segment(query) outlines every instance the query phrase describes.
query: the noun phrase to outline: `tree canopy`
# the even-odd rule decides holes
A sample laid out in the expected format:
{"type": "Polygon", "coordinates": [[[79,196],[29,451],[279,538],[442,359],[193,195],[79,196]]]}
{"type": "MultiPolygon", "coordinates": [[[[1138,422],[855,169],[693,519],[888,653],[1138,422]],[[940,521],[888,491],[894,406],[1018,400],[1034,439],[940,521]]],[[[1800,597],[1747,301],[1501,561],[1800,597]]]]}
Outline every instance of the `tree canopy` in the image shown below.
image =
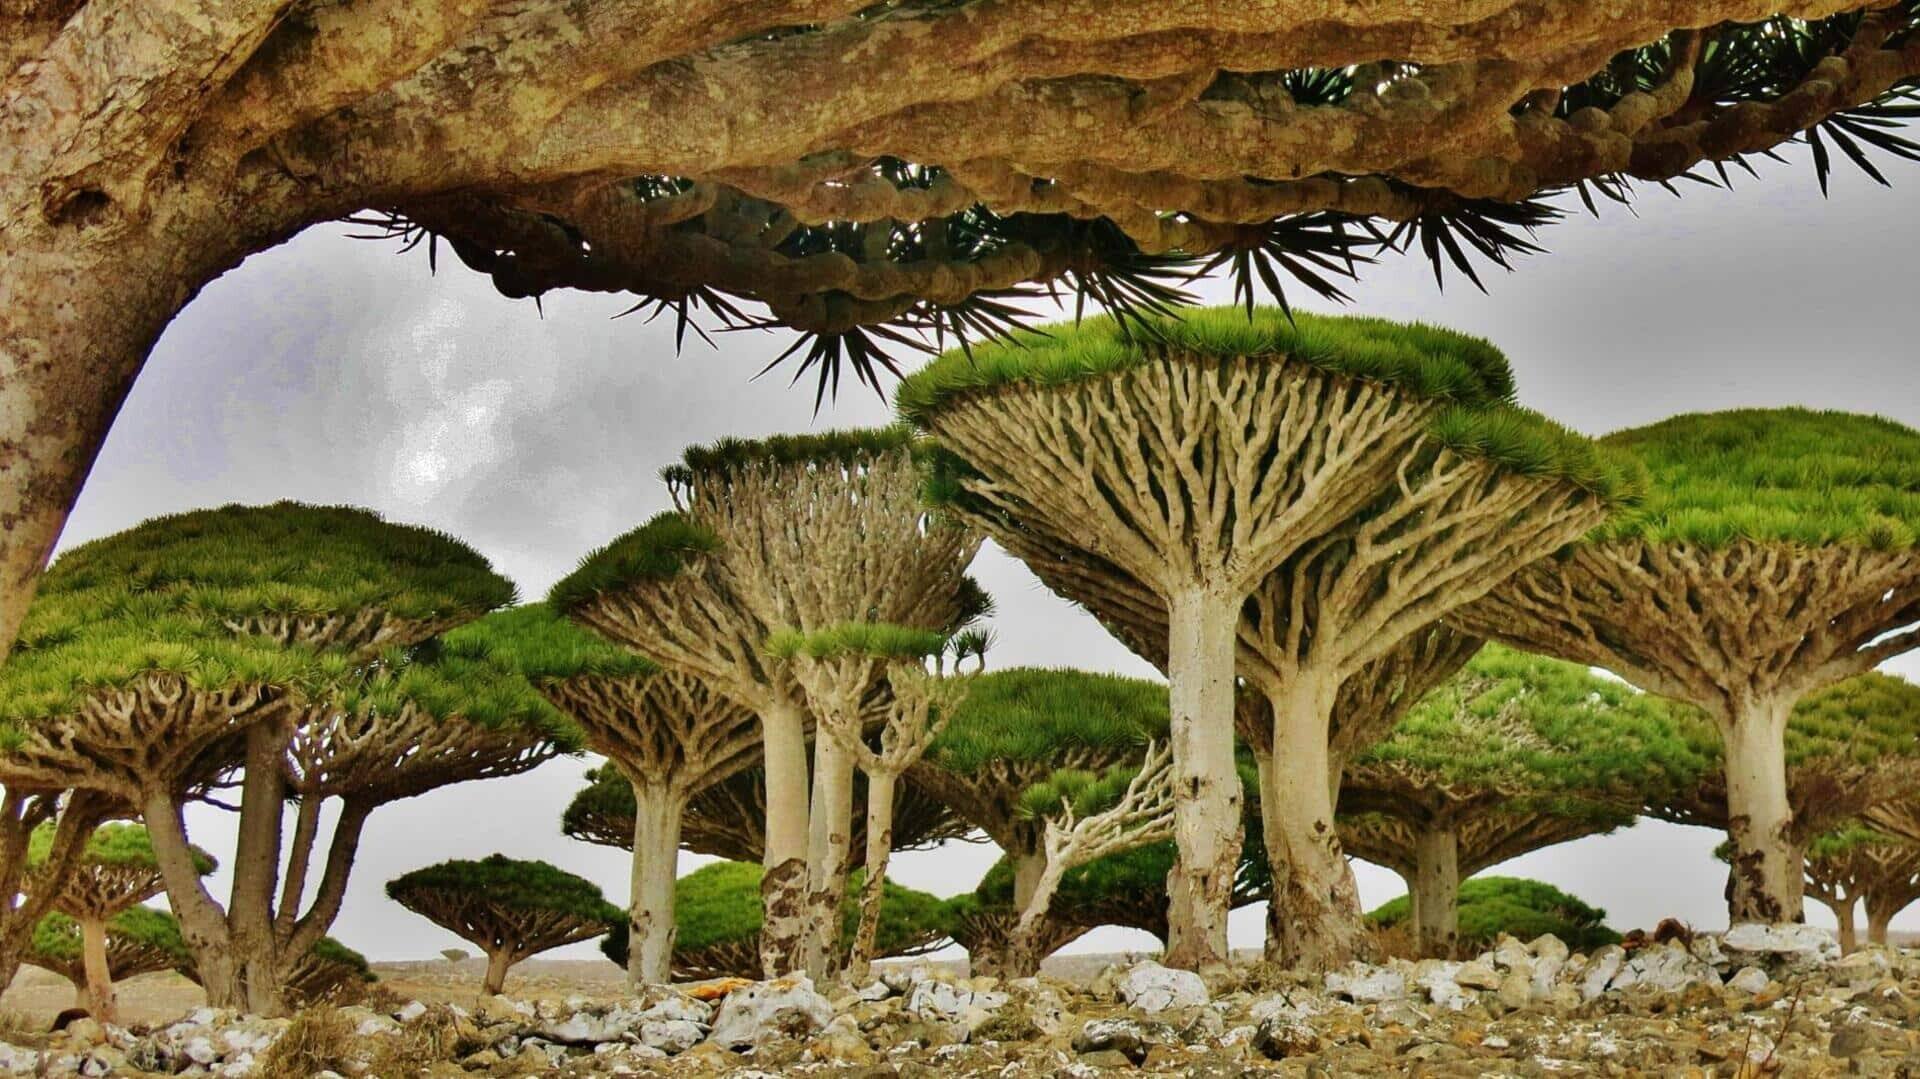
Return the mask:
{"type": "MultiPolygon", "coordinates": [[[[191,970],[192,957],[181,936],[178,923],[170,914],[137,904],[116,914],[106,922],[106,955],[109,975],[116,981],[142,974],[170,970],[191,970]]],[[[52,912],[43,917],[37,925],[24,961],[66,976],[78,988],[86,983],[81,925],[64,913],[52,912]]]]}
{"type": "MultiPolygon", "coordinates": [[[[1620,941],[1620,935],[1605,926],[1605,912],[1547,883],[1519,878],[1493,876],[1467,879],[1459,887],[1459,939],[1462,945],[1477,950],[1490,946],[1502,932],[1524,941],[1543,934],[1553,934],[1573,949],[1585,950],[1620,941]]],[[[1390,929],[1405,922],[1410,914],[1410,898],[1403,895],[1382,905],[1367,916],[1373,924],[1390,929]]]]}
{"type": "MultiPolygon", "coordinates": [[[[111,821],[95,829],[89,837],[80,857],[80,865],[155,871],[156,865],[151,839],[144,825],[111,821]]],[[[37,867],[44,862],[54,840],[54,828],[49,824],[43,824],[32,833],[28,857],[29,867],[37,867]]],[[[195,868],[203,875],[213,873],[218,867],[217,858],[195,846],[192,851],[195,868]]]]}
{"type": "Polygon", "coordinates": [[[428,903],[427,897],[459,897],[458,902],[476,903],[503,910],[563,914],[585,921],[614,922],[622,916],[619,909],[606,902],[597,885],[542,861],[512,859],[496,853],[480,860],[451,860],[411,871],[387,883],[388,897],[422,913],[416,903],[428,903]]]}

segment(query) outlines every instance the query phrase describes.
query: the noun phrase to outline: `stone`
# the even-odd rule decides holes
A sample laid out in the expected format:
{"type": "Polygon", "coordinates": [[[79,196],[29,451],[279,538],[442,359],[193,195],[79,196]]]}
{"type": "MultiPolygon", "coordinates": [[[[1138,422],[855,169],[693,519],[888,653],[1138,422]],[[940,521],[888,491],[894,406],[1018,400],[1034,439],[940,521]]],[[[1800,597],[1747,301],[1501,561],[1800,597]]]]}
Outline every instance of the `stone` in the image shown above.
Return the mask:
{"type": "Polygon", "coordinates": [[[724,999],[709,1036],[713,1043],[729,1049],[751,1047],[776,1037],[806,1037],[825,1027],[833,1018],[831,1006],[825,997],[815,991],[810,980],[802,975],[754,984],[731,992],[724,999]]]}
{"type": "Polygon", "coordinates": [[[1496,999],[1501,1006],[1508,1010],[1518,1010],[1527,1006],[1533,998],[1532,970],[1518,967],[1509,970],[1502,979],[1496,991],[1496,999]]]}
{"type": "Polygon", "coordinates": [[[1584,972],[1580,988],[1582,999],[1590,1002],[1600,997],[1624,965],[1626,960],[1624,949],[1610,944],[1599,949],[1591,956],[1584,972]]]}
{"type": "Polygon", "coordinates": [[[403,1023],[412,1022],[427,1013],[427,1006],[416,1000],[407,1002],[394,1012],[394,1017],[403,1023]]]}
{"type": "Polygon", "coordinates": [[[1725,983],[1728,987],[1750,995],[1759,993],[1767,987],[1771,979],[1764,970],[1754,966],[1744,966],[1725,983]]]}
{"type": "Polygon", "coordinates": [[[1718,986],[1720,982],[1717,972],[1692,955],[1685,947],[1675,944],[1665,944],[1639,949],[1612,980],[1608,988],[1621,989],[1634,985],[1645,985],[1667,992],[1676,992],[1701,983],[1718,986]]]}
{"type": "Polygon", "coordinates": [[[1088,1021],[1072,1041],[1072,1048],[1085,1059],[1087,1055],[1110,1051],[1121,1053],[1129,1063],[1137,1065],[1144,1060],[1152,1045],[1163,1044],[1168,1040],[1162,1031],[1149,1027],[1134,1019],[1122,1017],[1088,1021]]]}
{"type": "Polygon", "coordinates": [[[188,1039],[182,1047],[182,1053],[189,1061],[204,1066],[209,1065],[219,1058],[219,1053],[210,1039],[204,1036],[195,1036],[188,1039]]]}
{"type": "Polygon", "coordinates": [[[105,1038],[105,1031],[100,1023],[89,1017],[81,1017],[68,1024],[65,1030],[67,1036],[82,1047],[101,1043],[105,1038]]]}
{"type": "Polygon", "coordinates": [[[1374,967],[1356,961],[1345,971],[1328,972],[1324,978],[1324,987],[1329,994],[1344,997],[1357,1003],[1370,1003],[1404,997],[1407,993],[1405,976],[1390,968],[1374,967]]]}
{"type": "Polygon", "coordinates": [[[1743,923],[1730,927],[1720,938],[1720,946],[1736,962],[1755,962],[1755,957],[1786,964],[1791,970],[1826,964],[1839,957],[1838,941],[1830,931],[1806,924],[1783,924],[1743,923]]]}
{"type": "MultiPolygon", "coordinates": [[[[1095,1069],[1114,1069],[1131,1068],[1135,1066],[1135,1061],[1119,1050],[1109,1049],[1093,1051],[1082,1055],[1080,1064],[1095,1069]]],[[[1098,1070],[1089,1074],[1098,1075],[1098,1070]]],[[[1146,1058],[1142,1055],[1142,1062],[1146,1058]]]]}
{"type": "Polygon", "coordinates": [[[894,994],[894,990],[882,980],[876,980],[866,986],[861,988],[856,995],[859,1000],[874,1002],[887,999],[894,994]]]}
{"type": "Polygon", "coordinates": [[[1210,996],[1202,978],[1194,972],[1168,968],[1149,960],[1134,964],[1118,980],[1116,990],[1121,1001],[1147,1014],[1156,1014],[1169,1008],[1202,1006],[1209,1002],[1210,996]]]}
{"type": "Polygon", "coordinates": [[[1456,979],[1463,963],[1449,962],[1435,962],[1417,974],[1418,984],[1427,991],[1428,999],[1435,1005],[1454,1011],[1461,1011],[1473,1002],[1473,995],[1462,988],[1456,979]]]}
{"type": "Polygon", "coordinates": [[[1479,990],[1490,990],[1498,988],[1501,978],[1491,963],[1477,959],[1461,965],[1454,975],[1454,981],[1462,987],[1479,990]]]}
{"type": "Polygon", "coordinates": [[[1869,946],[1858,950],[1841,958],[1830,967],[1829,976],[1835,983],[1850,986],[1860,986],[1874,983],[1889,974],[1894,965],[1887,952],[1876,946],[1869,946]]]}
{"type": "Polygon", "coordinates": [[[0,1042],[0,1073],[11,1074],[34,1074],[39,1070],[41,1054],[33,1049],[15,1046],[5,1042],[0,1042]]]}
{"type": "Polygon", "coordinates": [[[643,1045],[670,1055],[682,1053],[703,1041],[707,1035],[707,1030],[703,1025],[688,1019],[643,1020],[638,1027],[638,1035],[643,1045]]]}
{"type": "Polygon", "coordinates": [[[1272,1014],[1260,1024],[1251,1040],[1252,1047],[1268,1060],[1283,1060],[1319,1052],[1322,1043],[1319,1036],[1301,1015],[1295,1014],[1272,1014]]]}
{"type": "Polygon", "coordinates": [[[1557,960],[1563,963],[1569,958],[1570,951],[1567,945],[1553,934],[1543,934],[1528,943],[1528,951],[1538,960],[1557,960]]]}

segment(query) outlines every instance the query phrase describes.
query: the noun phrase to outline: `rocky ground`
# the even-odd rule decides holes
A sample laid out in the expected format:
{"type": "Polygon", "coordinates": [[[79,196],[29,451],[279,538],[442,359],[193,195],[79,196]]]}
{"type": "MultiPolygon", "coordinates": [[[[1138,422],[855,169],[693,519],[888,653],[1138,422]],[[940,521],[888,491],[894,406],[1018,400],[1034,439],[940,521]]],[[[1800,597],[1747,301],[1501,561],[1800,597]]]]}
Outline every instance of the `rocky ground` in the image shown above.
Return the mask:
{"type": "Polygon", "coordinates": [[[509,986],[516,996],[483,998],[431,991],[446,969],[394,970],[363,1004],[309,1009],[292,1020],[251,1019],[202,1009],[175,1021],[123,1029],[80,1020],[56,1035],[14,1030],[0,1046],[0,1073],[53,1075],[168,1074],[266,1077],[463,1075],[974,1076],[1169,1074],[1335,1076],[1367,1074],[1482,1075],[1911,1076],[1920,1079],[1920,953],[1869,947],[1842,959],[1823,930],[1747,928],[1572,955],[1558,939],[1511,940],[1469,961],[1392,961],[1309,978],[1251,964],[1203,977],[1142,961],[1109,964],[1086,980],[966,978],[949,966],[891,966],[865,987],[817,990],[804,980],[700,983],[629,996],[610,978],[569,999],[552,990],[581,981],[538,973],[509,986]]]}

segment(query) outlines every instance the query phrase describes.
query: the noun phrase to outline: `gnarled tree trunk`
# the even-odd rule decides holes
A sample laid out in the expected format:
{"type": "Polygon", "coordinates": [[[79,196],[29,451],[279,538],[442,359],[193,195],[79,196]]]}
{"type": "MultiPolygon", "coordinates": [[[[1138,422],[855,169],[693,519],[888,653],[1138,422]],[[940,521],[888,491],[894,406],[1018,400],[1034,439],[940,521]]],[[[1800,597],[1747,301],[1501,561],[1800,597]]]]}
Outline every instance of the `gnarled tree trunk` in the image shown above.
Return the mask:
{"type": "Polygon", "coordinates": [[[1838,926],[1838,938],[1842,954],[1849,954],[1856,950],[1858,945],[1856,914],[1857,897],[1839,898],[1828,898],[1822,895],[1821,900],[1834,915],[1838,926]]]}
{"type": "Polygon", "coordinates": [[[673,785],[646,782],[644,778],[629,774],[636,802],[632,852],[629,953],[626,973],[631,986],[669,983],[676,930],[674,893],[682,816],[686,799],[673,785]]]}
{"type": "Polygon", "coordinates": [[[1423,956],[1448,957],[1454,953],[1458,940],[1458,900],[1459,880],[1457,835],[1449,828],[1421,826],[1415,836],[1416,864],[1412,891],[1412,915],[1418,948],[1423,956]]]}
{"type": "Polygon", "coordinates": [[[1285,694],[1274,698],[1272,762],[1262,794],[1267,847],[1274,888],[1270,901],[1268,958],[1304,970],[1322,970],[1343,964],[1364,951],[1366,933],[1355,878],[1341,848],[1335,828],[1332,789],[1329,778],[1328,716],[1338,687],[1330,678],[1304,671],[1285,694]]]}
{"type": "Polygon", "coordinates": [[[1169,965],[1194,969],[1228,961],[1227,919],[1241,846],[1243,793],[1234,760],[1234,667],[1238,604],[1233,597],[1195,590],[1174,595],[1169,607],[1170,730],[1177,796],[1174,828],[1178,857],[1169,888],[1169,939],[1165,960],[1169,965]]]}
{"type": "Polygon", "coordinates": [[[1722,719],[1729,832],[1732,844],[1729,908],[1731,922],[1789,923],[1803,921],[1804,854],[1792,834],[1793,815],[1788,796],[1785,756],[1785,726],[1794,702],[1790,699],[1752,700],[1722,719]]]}
{"type": "Polygon", "coordinates": [[[488,961],[482,988],[486,995],[497,995],[503,992],[506,975],[511,967],[519,960],[512,950],[502,950],[488,951],[488,961]]]}
{"type": "Polygon", "coordinates": [[[761,717],[764,740],[764,772],[766,813],[762,887],[763,926],[760,938],[761,973],[770,979],[803,968],[807,924],[809,829],[808,766],[803,714],[797,706],[783,702],[769,708],[761,717]]]}
{"type": "Polygon", "coordinates": [[[76,918],[81,936],[85,1006],[92,1017],[103,1023],[118,1021],[113,979],[108,959],[106,923],[102,920],[92,917],[76,918]]]}
{"type": "Polygon", "coordinates": [[[805,973],[819,983],[834,974],[839,957],[840,912],[845,893],[849,864],[853,792],[853,758],[838,741],[822,732],[815,739],[812,804],[809,818],[807,920],[805,943],[805,973]]]}
{"type": "Polygon", "coordinates": [[[1876,902],[1876,897],[1870,896],[1866,902],[1867,926],[1867,938],[1869,943],[1884,946],[1889,945],[1889,932],[1891,920],[1906,904],[1895,901],[1884,900],[1876,902]]]}
{"type": "Polygon", "coordinates": [[[847,975],[854,982],[864,982],[869,976],[877,945],[877,935],[884,895],[885,876],[892,847],[892,823],[894,796],[897,777],[892,773],[880,771],[868,774],[864,874],[859,919],[848,962],[847,975]]]}

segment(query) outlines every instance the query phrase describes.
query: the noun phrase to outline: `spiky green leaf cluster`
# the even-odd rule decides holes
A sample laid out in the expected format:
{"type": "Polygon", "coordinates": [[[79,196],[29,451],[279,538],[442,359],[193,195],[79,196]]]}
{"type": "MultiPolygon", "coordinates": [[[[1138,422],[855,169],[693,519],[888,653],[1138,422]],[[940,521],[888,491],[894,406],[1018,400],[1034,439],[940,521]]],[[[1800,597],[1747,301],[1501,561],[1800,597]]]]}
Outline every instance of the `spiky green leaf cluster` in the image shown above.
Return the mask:
{"type": "Polygon", "coordinates": [[[310,954],[319,960],[351,969],[360,982],[373,982],[376,977],[366,957],[361,953],[345,945],[331,936],[323,936],[313,947],[310,954]]]}
{"type": "Polygon", "coordinates": [[[1070,807],[1075,817],[1084,817],[1104,811],[1120,802],[1130,784],[1138,777],[1138,767],[1114,766],[1097,773],[1083,769],[1061,769],[1026,789],[1020,797],[1019,810],[1022,815],[1032,818],[1053,817],[1070,807]]]}
{"type": "MultiPolygon", "coordinates": [[[[1502,932],[1525,942],[1544,933],[1555,935],[1574,950],[1587,950],[1619,941],[1621,936],[1605,926],[1605,912],[1545,882],[1517,878],[1494,876],[1471,878],[1461,883],[1458,895],[1459,940],[1463,946],[1474,951],[1489,946],[1502,932]]],[[[1404,922],[1410,915],[1410,899],[1403,895],[1374,910],[1367,917],[1375,926],[1392,927],[1404,922]]]]}
{"type": "Polygon", "coordinates": [[[543,861],[511,859],[499,853],[480,860],[451,860],[411,871],[387,883],[387,896],[414,910],[409,898],[436,892],[472,895],[499,909],[561,913],[585,920],[612,923],[623,918],[622,912],[606,900],[597,885],[543,861]]]}
{"type": "Polygon", "coordinates": [[[636,528],[584,556],[575,570],[556,583],[549,592],[548,604],[563,615],[578,609],[597,595],[644,582],[667,580],[679,574],[691,559],[718,551],[719,540],[712,530],[677,512],[669,511],[657,515],[636,528]]]}
{"type": "MultiPolygon", "coordinates": [[[[1064,386],[1121,372],[1173,357],[1258,359],[1301,364],[1326,373],[1386,384],[1415,397],[1449,403],[1429,425],[1436,441],[1459,454],[1485,458],[1521,474],[1560,477],[1611,501],[1637,499],[1646,480],[1636,461],[1512,403],[1515,383],[1504,355],[1483,339],[1417,323],[1400,323],[1371,318],[1298,315],[1290,320],[1277,309],[1256,309],[1251,319],[1239,308],[1191,309],[1152,320],[1156,335],[1147,339],[1109,319],[1090,319],[1077,326],[1052,326],[1046,335],[1020,335],[1009,342],[941,356],[901,383],[895,400],[902,417],[925,428],[939,411],[962,398],[1014,386],[1064,386]]],[[[965,468],[935,457],[931,466],[929,498],[951,497],[965,468]]]]}
{"type": "MultiPolygon", "coordinates": [[[[168,913],[148,907],[136,905],[120,912],[106,922],[109,936],[125,937],[143,946],[170,955],[183,965],[190,965],[193,957],[184,942],[177,921],[168,913]]],[[[82,939],[79,924],[65,914],[53,912],[46,915],[35,925],[27,961],[42,959],[71,968],[82,961],[82,939]]]]}
{"type": "Polygon", "coordinates": [[[807,633],[793,628],[780,630],[769,636],[765,648],[772,657],[785,660],[801,655],[821,661],[853,657],[869,657],[885,660],[905,661],[918,660],[941,654],[948,638],[941,633],[888,623],[866,622],[846,622],[807,633]]]}
{"type": "Polygon", "coordinates": [[[913,431],[902,423],[881,428],[839,429],[807,434],[781,434],[759,439],[725,438],[710,444],[687,447],[680,464],[664,472],[670,481],[703,474],[727,474],[752,466],[777,467],[795,465],[857,466],[891,454],[913,450],[916,441],[913,431]]]}
{"type": "MultiPolygon", "coordinates": [[[[1857,850],[1885,847],[1899,848],[1913,845],[1907,841],[1855,823],[1818,835],[1807,845],[1806,856],[1810,862],[1840,857],[1857,850]]],[[[1716,847],[1716,857],[1725,858],[1716,847]]]]}
{"type": "Polygon", "coordinates": [[[1480,651],[1458,674],[1414,705],[1385,739],[1353,758],[1353,770],[1369,777],[1387,773],[1417,791],[1443,788],[1512,790],[1531,807],[1594,800],[1635,804],[1690,785],[1713,763],[1664,702],[1576,665],[1491,644],[1480,651]],[[1369,765],[1387,765],[1393,770],[1369,770],[1369,765]]]}
{"type": "Polygon", "coordinates": [[[549,603],[536,602],[498,611],[447,634],[448,642],[473,642],[484,649],[495,661],[508,666],[536,684],[582,676],[604,678],[640,677],[658,672],[658,666],[559,615],[549,603]]]}
{"type": "MultiPolygon", "coordinates": [[[[678,879],[675,885],[676,951],[693,952],[728,943],[752,943],[762,928],[761,867],[750,863],[723,861],[706,865],[678,879]]],[[[880,922],[875,943],[879,955],[895,954],[947,934],[952,924],[951,915],[942,899],[889,881],[884,885],[880,922]]],[[[858,897],[864,871],[853,871],[842,910],[841,947],[849,947],[854,935],[859,916],[858,897]]],[[[629,937],[624,921],[607,936],[601,949],[618,964],[625,965],[629,937]]]]}
{"type": "Polygon", "coordinates": [[[500,656],[486,629],[469,632],[464,626],[426,647],[386,652],[354,678],[341,681],[332,697],[345,710],[396,714],[408,706],[442,720],[456,720],[494,731],[513,731],[530,738],[553,742],[565,753],[580,750],[584,737],[512,664],[512,658],[500,656]]]}
{"type": "MultiPolygon", "coordinates": [[[[80,858],[80,864],[120,868],[124,867],[158,870],[149,834],[143,825],[128,823],[108,823],[100,826],[90,835],[80,858]]],[[[33,868],[43,864],[51,849],[57,826],[52,822],[45,822],[35,829],[29,841],[28,865],[33,868]]],[[[190,848],[196,870],[203,876],[216,871],[218,863],[212,855],[196,846],[190,848]]]]}
{"type": "Polygon", "coordinates": [[[1146,680],[1069,669],[1011,668],[975,676],[967,697],[927,753],[929,761],[960,775],[972,772],[997,759],[1027,763],[1052,761],[1077,746],[1108,752],[1137,752],[1147,741],[1165,738],[1169,722],[1167,687],[1146,680]]]}
{"type": "Polygon", "coordinates": [[[1604,445],[1633,453],[1646,463],[1653,478],[1646,497],[1634,510],[1619,515],[1593,533],[1592,540],[1628,540],[1719,547],[1739,541],[1792,543],[1813,546],[1848,544],[1883,550],[1910,549],[1920,542],[1920,432],[1878,416],[1781,407],[1688,414],[1604,437],[1604,445]]]}

